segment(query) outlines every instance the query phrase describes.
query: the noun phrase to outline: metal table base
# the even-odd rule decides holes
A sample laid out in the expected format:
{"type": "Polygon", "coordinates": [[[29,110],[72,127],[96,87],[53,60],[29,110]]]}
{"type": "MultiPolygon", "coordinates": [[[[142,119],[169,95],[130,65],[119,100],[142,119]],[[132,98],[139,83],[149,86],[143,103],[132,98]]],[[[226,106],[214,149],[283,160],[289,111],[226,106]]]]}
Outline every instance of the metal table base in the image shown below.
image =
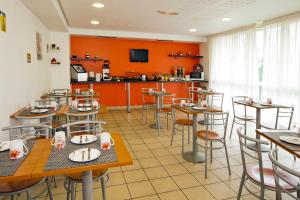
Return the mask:
{"type": "Polygon", "coordinates": [[[158,125],[155,123],[154,123],[149,126],[149,127],[153,129],[159,129],[157,128],[162,129],[165,127],[162,125],[158,125]]]}
{"type": "Polygon", "coordinates": [[[93,186],[92,171],[84,171],[86,172],[82,172],[82,196],[83,200],[93,200],[93,186]]]}
{"type": "Polygon", "coordinates": [[[203,153],[198,152],[197,155],[194,155],[192,151],[188,151],[190,152],[186,152],[183,154],[183,158],[187,161],[195,163],[201,163],[205,162],[205,157],[203,153]]]}

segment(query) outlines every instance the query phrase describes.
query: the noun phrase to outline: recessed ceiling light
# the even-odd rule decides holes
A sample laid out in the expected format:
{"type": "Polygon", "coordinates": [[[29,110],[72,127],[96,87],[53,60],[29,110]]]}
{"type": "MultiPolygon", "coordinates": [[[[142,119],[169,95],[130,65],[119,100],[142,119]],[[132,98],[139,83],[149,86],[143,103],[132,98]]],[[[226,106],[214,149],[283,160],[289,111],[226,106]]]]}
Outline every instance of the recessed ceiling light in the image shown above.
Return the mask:
{"type": "Polygon", "coordinates": [[[231,18],[227,17],[223,18],[222,19],[223,22],[228,22],[232,20],[231,18]]]}
{"type": "Polygon", "coordinates": [[[191,32],[196,32],[197,30],[198,29],[192,28],[188,30],[191,32]]]}
{"type": "Polygon", "coordinates": [[[174,15],[172,16],[176,15],[178,15],[180,14],[174,11],[166,10],[157,10],[157,13],[164,15],[174,15]]]}
{"type": "Polygon", "coordinates": [[[98,25],[100,22],[96,20],[93,20],[89,22],[94,25],[98,25]]]}
{"type": "Polygon", "coordinates": [[[104,6],[104,4],[100,3],[93,3],[93,5],[92,3],[93,7],[98,8],[103,8],[104,6]]]}

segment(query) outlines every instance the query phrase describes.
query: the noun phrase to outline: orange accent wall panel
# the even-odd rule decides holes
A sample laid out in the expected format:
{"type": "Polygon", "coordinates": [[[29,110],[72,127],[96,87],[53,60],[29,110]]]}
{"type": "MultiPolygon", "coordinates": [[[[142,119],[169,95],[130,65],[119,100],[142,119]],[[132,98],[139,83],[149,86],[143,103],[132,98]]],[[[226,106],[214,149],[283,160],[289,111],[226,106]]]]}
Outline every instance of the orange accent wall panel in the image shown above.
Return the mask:
{"type": "MultiPolygon", "coordinates": [[[[198,43],[188,43],[170,42],[158,41],[140,40],[111,38],[103,38],[80,36],[71,36],[71,55],[75,55],[79,57],[83,57],[89,53],[92,57],[97,56],[101,58],[111,60],[110,70],[111,76],[124,76],[126,71],[135,71],[142,74],[163,73],[172,73],[174,66],[181,66],[185,67],[186,74],[189,74],[195,64],[199,63],[199,59],[183,58],[177,58],[169,57],[168,54],[172,52],[177,52],[181,51],[185,53],[189,52],[194,55],[199,54],[200,52],[198,43]],[[148,49],[148,63],[142,63],[130,62],[130,49],[148,49]]],[[[109,106],[123,106],[127,105],[125,83],[94,83],[94,90],[101,95],[101,102],[109,106]]],[[[149,82],[147,83],[131,83],[131,105],[141,105],[142,101],[141,88],[146,87],[159,87],[158,83],[149,82]]],[[[189,85],[189,83],[164,83],[164,88],[169,92],[176,93],[176,97],[186,97],[189,85]]],[[[84,61],[80,63],[85,67],[88,72],[92,71],[96,73],[102,73],[102,66],[103,62],[98,62],[84,61]]],[[[88,88],[89,84],[72,84],[72,88],[88,88]]]]}

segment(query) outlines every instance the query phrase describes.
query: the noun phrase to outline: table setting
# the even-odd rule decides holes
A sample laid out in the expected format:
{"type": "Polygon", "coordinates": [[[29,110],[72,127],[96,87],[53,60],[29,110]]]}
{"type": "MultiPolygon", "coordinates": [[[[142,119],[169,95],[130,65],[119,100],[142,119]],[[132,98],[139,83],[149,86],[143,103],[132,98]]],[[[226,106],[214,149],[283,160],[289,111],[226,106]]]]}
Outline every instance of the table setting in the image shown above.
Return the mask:
{"type": "Polygon", "coordinates": [[[110,133],[106,132],[101,133],[96,135],[89,134],[77,135],[70,137],[66,137],[64,131],[56,132],[51,142],[52,148],[47,162],[45,166],[45,171],[48,171],[60,169],[71,168],[79,166],[99,164],[115,162],[117,161],[117,158],[114,145],[114,141],[110,133]]]}

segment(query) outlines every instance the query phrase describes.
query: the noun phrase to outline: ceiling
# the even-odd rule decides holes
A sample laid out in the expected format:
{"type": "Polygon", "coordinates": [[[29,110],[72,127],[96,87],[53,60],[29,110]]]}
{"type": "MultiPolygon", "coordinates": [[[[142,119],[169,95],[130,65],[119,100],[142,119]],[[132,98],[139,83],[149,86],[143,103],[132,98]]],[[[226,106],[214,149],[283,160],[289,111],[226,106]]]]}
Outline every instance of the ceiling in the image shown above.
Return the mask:
{"type": "Polygon", "coordinates": [[[66,17],[70,28],[95,29],[103,30],[126,31],[156,33],[173,34],[190,35],[205,36],[225,31],[250,24],[300,11],[300,0],[59,0],[63,11],[66,17]],[[161,10],[174,11],[179,13],[179,15],[173,16],[157,14],[157,10],[161,10]],[[98,9],[91,6],[95,2],[103,3],[106,7],[98,9]],[[94,25],[90,24],[91,19],[100,21],[100,25],[94,25]],[[229,17],[233,20],[229,22],[221,22],[223,17],[229,17]],[[189,32],[189,28],[195,28],[198,32],[189,32]]]}

